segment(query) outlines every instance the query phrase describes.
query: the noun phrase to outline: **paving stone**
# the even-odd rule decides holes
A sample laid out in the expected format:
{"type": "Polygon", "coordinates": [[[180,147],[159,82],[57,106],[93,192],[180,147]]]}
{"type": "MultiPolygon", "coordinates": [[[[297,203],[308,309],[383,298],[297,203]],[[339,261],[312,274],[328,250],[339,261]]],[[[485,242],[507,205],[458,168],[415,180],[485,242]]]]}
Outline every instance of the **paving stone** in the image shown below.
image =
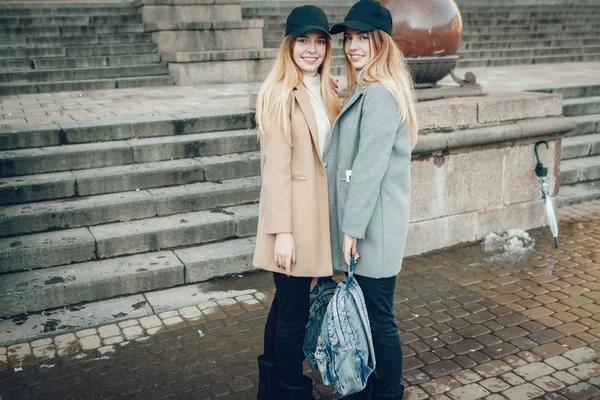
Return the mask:
{"type": "Polygon", "coordinates": [[[556,392],[565,387],[565,384],[559,380],[551,376],[544,376],[536,379],[531,382],[545,391],[551,393],[556,392]]]}
{"type": "Polygon", "coordinates": [[[525,379],[525,380],[530,381],[534,379],[542,376],[549,375],[555,372],[555,369],[544,363],[538,362],[539,363],[534,363],[524,366],[516,368],[513,372],[525,379]]]}
{"type": "Polygon", "coordinates": [[[502,360],[513,368],[516,368],[522,366],[527,365],[527,362],[521,358],[515,355],[511,355],[504,357],[502,360]]]}
{"type": "Polygon", "coordinates": [[[414,386],[410,386],[405,389],[404,397],[403,398],[407,400],[425,400],[430,398],[430,396],[424,391],[418,387],[414,386]]]}
{"type": "Polygon", "coordinates": [[[556,342],[551,342],[531,349],[532,352],[538,355],[543,358],[551,357],[562,354],[569,349],[556,342]]]}
{"type": "Polygon", "coordinates": [[[585,382],[581,382],[574,385],[568,387],[560,391],[560,394],[566,397],[570,400],[586,400],[591,399],[596,396],[600,396],[600,389],[585,382]]]}
{"type": "Polygon", "coordinates": [[[479,384],[492,393],[497,393],[505,390],[509,388],[511,386],[504,381],[496,377],[492,377],[494,378],[489,378],[479,382],[479,384]]]}
{"type": "Polygon", "coordinates": [[[403,373],[403,378],[411,385],[418,385],[431,379],[429,375],[425,374],[424,372],[419,369],[415,369],[404,372],[403,373]]]}
{"type": "Polygon", "coordinates": [[[538,343],[533,340],[526,337],[519,337],[521,338],[517,338],[510,341],[511,344],[520,350],[529,350],[537,346],[538,343]]]}
{"type": "Polygon", "coordinates": [[[556,356],[545,359],[544,362],[552,367],[557,370],[563,370],[574,366],[574,363],[570,360],[562,356],[556,356]]]}
{"type": "Polygon", "coordinates": [[[551,375],[554,377],[567,385],[571,385],[576,383],[579,382],[579,378],[571,374],[566,371],[559,371],[551,375]]]}
{"type": "Polygon", "coordinates": [[[468,384],[477,382],[481,380],[482,378],[479,374],[472,370],[468,369],[463,369],[465,370],[458,371],[452,374],[452,377],[462,384],[468,384]]]}
{"type": "Polygon", "coordinates": [[[90,336],[86,336],[80,339],[79,341],[81,345],[81,349],[85,351],[85,350],[89,350],[96,349],[102,346],[102,339],[97,335],[92,335],[90,336]]]}
{"type": "Polygon", "coordinates": [[[563,357],[567,358],[573,362],[577,364],[582,363],[593,360],[600,357],[600,352],[588,347],[580,348],[568,351],[563,354],[563,357]]]}
{"type": "Polygon", "coordinates": [[[120,335],[121,332],[118,326],[114,324],[110,325],[108,325],[98,328],[98,332],[101,338],[105,339],[106,338],[114,337],[115,336],[120,335]]]}
{"type": "Polygon", "coordinates": [[[490,392],[478,384],[476,383],[472,383],[453,390],[448,392],[448,396],[455,400],[464,399],[480,399],[490,394],[490,392]]]}
{"type": "Polygon", "coordinates": [[[517,386],[522,384],[526,382],[525,380],[512,372],[509,372],[499,376],[507,383],[512,386],[517,386]]]}
{"type": "Polygon", "coordinates": [[[582,380],[586,380],[595,377],[600,376],[600,364],[593,362],[587,362],[589,363],[584,363],[568,369],[568,372],[582,380]]]}
{"type": "Polygon", "coordinates": [[[496,360],[473,368],[473,370],[484,378],[488,378],[497,376],[512,370],[511,366],[505,362],[500,360],[496,360]]]}
{"type": "Polygon", "coordinates": [[[550,342],[554,342],[565,336],[553,329],[546,329],[541,331],[530,334],[528,337],[533,340],[541,344],[549,343],[550,342]]]}
{"type": "Polygon", "coordinates": [[[421,388],[431,395],[435,395],[448,392],[461,386],[461,383],[449,376],[443,376],[438,378],[432,379],[428,381],[421,384],[421,388]]]}
{"type": "Polygon", "coordinates": [[[508,355],[519,353],[520,349],[513,345],[509,343],[503,343],[485,348],[481,351],[493,359],[502,358],[508,355]]]}
{"type": "Polygon", "coordinates": [[[141,318],[140,317],[139,323],[140,321],[141,326],[146,329],[154,328],[162,326],[162,321],[157,316],[153,315],[145,317],[141,318]]]}
{"type": "Polygon", "coordinates": [[[422,368],[423,371],[432,377],[435,378],[451,374],[461,369],[461,367],[452,361],[448,360],[444,360],[435,364],[426,366],[422,368]]]}
{"type": "Polygon", "coordinates": [[[502,392],[502,396],[503,395],[510,400],[529,400],[534,399],[541,396],[545,393],[542,389],[530,383],[526,383],[521,385],[514,387],[502,392]]]}

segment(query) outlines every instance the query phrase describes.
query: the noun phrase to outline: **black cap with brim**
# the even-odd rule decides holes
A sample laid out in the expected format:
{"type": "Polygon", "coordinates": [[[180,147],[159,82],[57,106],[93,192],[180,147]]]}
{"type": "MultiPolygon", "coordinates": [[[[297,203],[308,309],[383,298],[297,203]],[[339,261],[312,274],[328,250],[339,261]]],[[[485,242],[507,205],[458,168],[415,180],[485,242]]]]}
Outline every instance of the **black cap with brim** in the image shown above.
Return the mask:
{"type": "Polygon", "coordinates": [[[330,34],[337,34],[343,32],[347,28],[353,29],[362,32],[369,32],[378,29],[378,28],[363,21],[353,20],[349,20],[335,25],[330,29],[330,34]]]}
{"type": "Polygon", "coordinates": [[[289,33],[293,36],[292,37],[296,38],[303,35],[304,34],[311,31],[318,31],[324,33],[326,37],[330,37],[330,34],[328,30],[323,28],[322,26],[316,25],[307,25],[299,28],[289,33]]]}

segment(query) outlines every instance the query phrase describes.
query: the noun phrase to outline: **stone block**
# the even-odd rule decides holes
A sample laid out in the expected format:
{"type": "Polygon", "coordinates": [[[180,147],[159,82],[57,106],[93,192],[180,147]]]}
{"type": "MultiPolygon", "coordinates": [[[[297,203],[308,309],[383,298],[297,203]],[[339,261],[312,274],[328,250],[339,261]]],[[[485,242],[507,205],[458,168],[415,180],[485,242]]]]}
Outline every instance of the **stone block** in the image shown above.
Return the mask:
{"type": "MultiPolygon", "coordinates": [[[[499,234],[505,233],[508,229],[518,229],[527,230],[546,225],[546,212],[542,201],[538,200],[525,203],[513,204],[499,208],[484,210],[478,212],[478,231],[477,235],[478,239],[482,239],[492,232],[499,234]]],[[[556,198],[552,200],[556,205],[556,198]]]]}
{"type": "Polygon", "coordinates": [[[227,238],[235,235],[235,223],[229,215],[207,211],[181,214],[165,217],[159,217],[137,221],[117,223],[91,227],[90,230],[96,239],[97,254],[99,258],[113,257],[117,255],[129,254],[186,245],[203,243],[227,238]]]}
{"type": "Polygon", "coordinates": [[[260,156],[258,152],[252,152],[243,154],[232,154],[215,157],[207,157],[200,159],[204,167],[206,180],[212,181],[251,176],[256,176],[260,175],[260,156]]]}
{"type": "Polygon", "coordinates": [[[562,111],[561,96],[552,94],[527,93],[523,92],[516,93],[512,92],[490,92],[490,96],[478,99],[478,122],[482,124],[487,124],[507,121],[556,116],[562,115],[562,111]]]}
{"type": "Polygon", "coordinates": [[[199,248],[176,250],[175,253],[182,261],[185,265],[186,271],[186,282],[198,282],[207,280],[216,277],[244,273],[253,270],[252,259],[255,244],[253,238],[249,238],[207,245],[199,248]]]}
{"type": "Polygon", "coordinates": [[[226,50],[251,49],[262,48],[262,27],[234,29],[221,29],[217,30],[205,28],[201,30],[159,30],[152,33],[152,37],[161,52],[172,52],[226,50]],[[242,36],[245,40],[239,40],[242,36]]]}
{"type": "Polygon", "coordinates": [[[436,218],[446,215],[448,206],[447,198],[448,192],[447,179],[448,181],[448,165],[447,161],[449,157],[441,155],[415,159],[411,163],[411,200],[410,221],[412,222],[436,218]]]}
{"type": "Polygon", "coordinates": [[[251,205],[246,205],[231,207],[224,209],[225,212],[230,214],[234,219],[236,224],[236,237],[256,236],[258,220],[258,204],[249,204],[251,205]]]}
{"type": "Polygon", "coordinates": [[[274,59],[250,59],[246,60],[222,61],[179,63],[169,63],[169,73],[174,76],[176,85],[183,86],[222,83],[231,83],[259,81],[265,79],[273,64],[274,59]]]}
{"type": "Polygon", "coordinates": [[[55,125],[40,125],[36,126],[17,126],[9,128],[0,129],[0,150],[5,150],[36,147],[55,146],[61,144],[60,139],[60,129],[55,125]]]}
{"type": "Polygon", "coordinates": [[[28,176],[5,178],[0,178],[0,204],[2,205],[37,201],[71,197],[76,195],[75,188],[75,178],[71,172],[61,172],[50,174],[39,174],[28,176]]]}
{"type": "Polygon", "coordinates": [[[445,129],[470,126],[477,124],[477,105],[476,101],[464,99],[444,99],[442,100],[423,102],[417,103],[416,108],[421,130],[445,129]]]}
{"type": "Polygon", "coordinates": [[[449,215],[435,219],[410,223],[405,256],[409,256],[421,254],[430,251],[456,245],[460,243],[471,242],[477,240],[477,212],[453,215],[449,215]]]}
{"type": "Polygon", "coordinates": [[[14,272],[38,268],[45,268],[58,265],[90,260],[95,258],[95,243],[94,238],[86,228],[80,228],[53,232],[36,234],[14,238],[0,239],[0,273],[14,272]]]}
{"type": "Polygon", "coordinates": [[[61,123],[60,126],[64,132],[68,143],[82,143],[117,140],[162,136],[173,134],[175,130],[175,118],[168,116],[146,116],[137,118],[130,118],[120,121],[90,121],[67,123],[61,123]]]}

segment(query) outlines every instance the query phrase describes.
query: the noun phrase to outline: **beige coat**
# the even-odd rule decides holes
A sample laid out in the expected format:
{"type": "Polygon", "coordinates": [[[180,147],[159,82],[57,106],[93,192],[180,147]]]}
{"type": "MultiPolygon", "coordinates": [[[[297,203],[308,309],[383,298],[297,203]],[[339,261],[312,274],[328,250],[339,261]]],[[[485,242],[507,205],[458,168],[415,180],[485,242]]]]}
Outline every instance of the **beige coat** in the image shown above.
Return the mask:
{"type": "Polygon", "coordinates": [[[274,260],[274,244],[277,233],[293,233],[296,249],[296,264],[292,264],[291,275],[310,277],[330,276],[333,272],[330,241],[327,178],[325,169],[319,152],[317,124],[307,90],[302,84],[293,91],[293,101],[291,107],[291,130],[292,146],[289,145],[275,123],[271,124],[271,131],[260,137],[262,183],[259,207],[259,219],[253,265],[258,268],[283,273],[283,269],[278,268],[274,260]]]}

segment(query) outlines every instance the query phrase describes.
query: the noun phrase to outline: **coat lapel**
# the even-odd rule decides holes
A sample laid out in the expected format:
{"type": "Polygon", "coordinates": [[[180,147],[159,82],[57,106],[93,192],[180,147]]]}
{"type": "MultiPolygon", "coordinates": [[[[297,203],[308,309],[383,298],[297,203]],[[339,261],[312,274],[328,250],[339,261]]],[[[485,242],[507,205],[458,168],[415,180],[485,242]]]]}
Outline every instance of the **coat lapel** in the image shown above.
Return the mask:
{"type": "Polygon", "coordinates": [[[293,93],[307,122],[311,136],[314,148],[318,156],[319,160],[321,160],[321,156],[319,148],[318,128],[314,111],[312,107],[308,93],[304,85],[299,85],[293,93]]]}
{"type": "Polygon", "coordinates": [[[332,137],[336,126],[340,120],[343,115],[351,108],[351,106],[359,100],[364,92],[365,88],[357,87],[351,97],[347,100],[342,109],[340,113],[337,117],[332,126],[331,133],[327,140],[323,154],[325,155],[329,149],[332,137]]]}

